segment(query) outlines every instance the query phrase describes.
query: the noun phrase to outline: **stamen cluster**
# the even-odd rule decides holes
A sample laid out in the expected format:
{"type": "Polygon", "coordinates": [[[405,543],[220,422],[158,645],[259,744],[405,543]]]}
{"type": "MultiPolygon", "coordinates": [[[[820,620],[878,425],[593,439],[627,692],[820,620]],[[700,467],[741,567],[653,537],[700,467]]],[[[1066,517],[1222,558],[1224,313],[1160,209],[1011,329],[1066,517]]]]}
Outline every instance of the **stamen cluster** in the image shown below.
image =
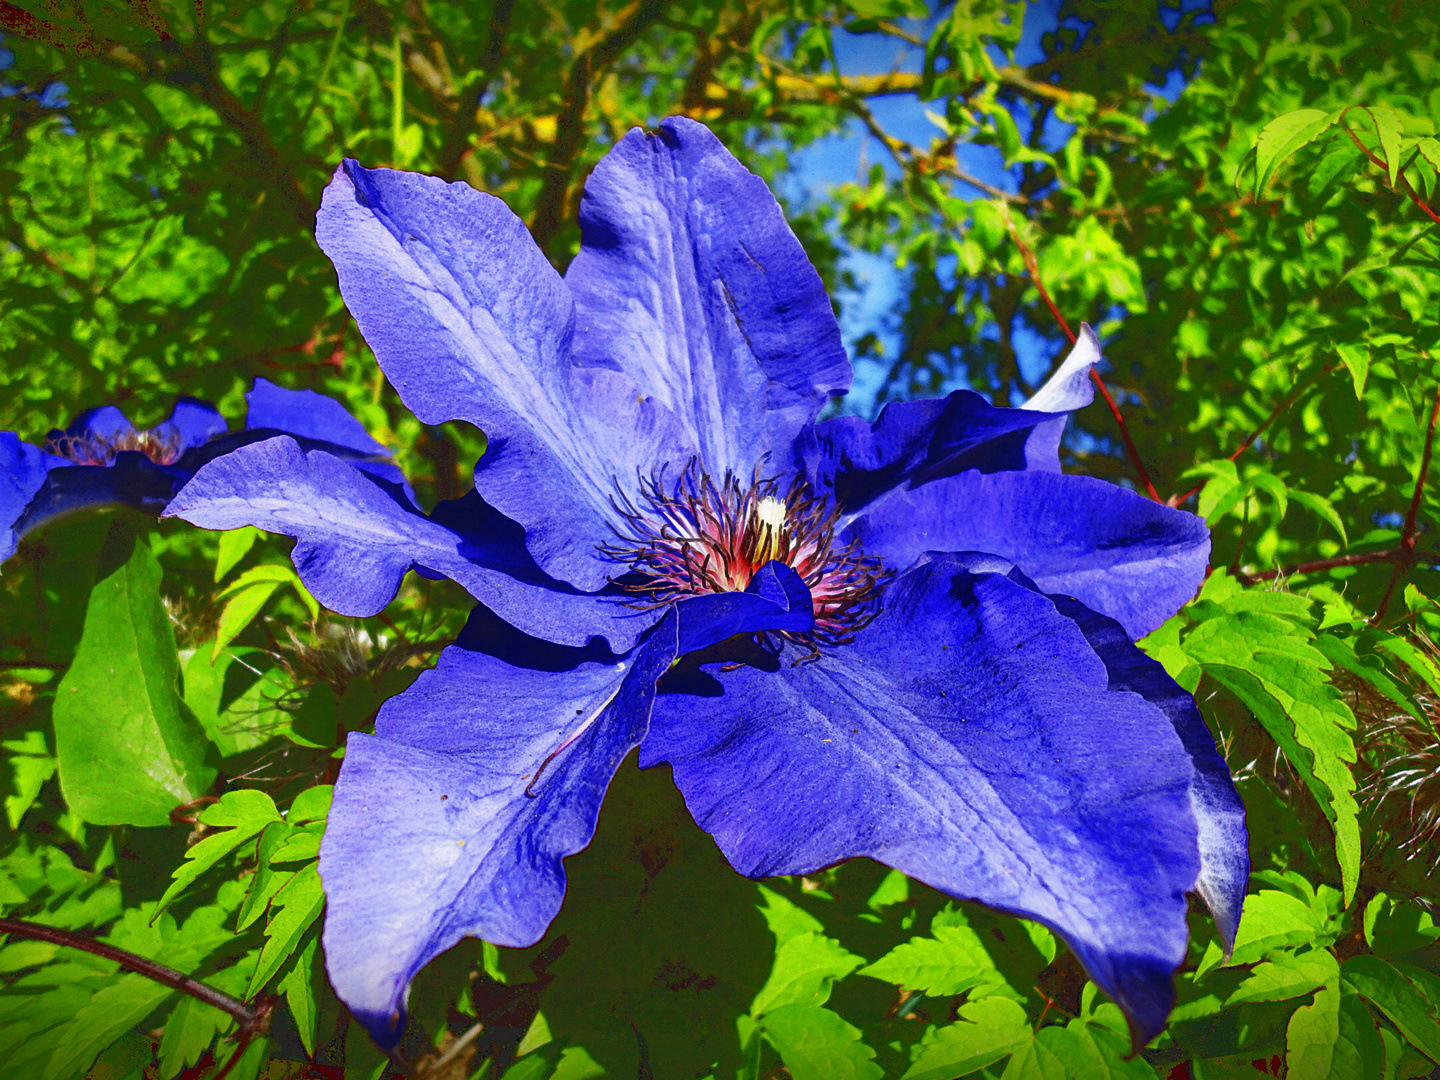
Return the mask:
{"type": "Polygon", "coordinates": [[[626,524],[626,531],[617,530],[617,543],[601,545],[602,552],[646,579],[627,587],[646,596],[646,606],[658,607],[692,595],[744,590],[760,567],[777,560],[792,568],[811,591],[815,620],[813,629],[803,634],[781,633],[782,637],[807,646],[844,644],[878,615],[879,591],[888,575],[878,559],[864,556],[856,541],[838,548],[834,534],[838,512],[798,481],[782,497],[777,481],[756,475],[747,486],[729,472],[719,484],[692,462],[672,485],[660,473],[642,481],[639,503],[623,495],[611,501],[626,524]]]}
{"type": "Polygon", "coordinates": [[[44,448],[47,453],[64,458],[77,465],[109,466],[118,453],[129,451],[139,452],[156,464],[163,465],[173,464],[181,455],[180,437],[177,433],[164,438],[150,430],[136,430],[110,436],[92,435],[88,436],[56,435],[47,440],[44,448]]]}

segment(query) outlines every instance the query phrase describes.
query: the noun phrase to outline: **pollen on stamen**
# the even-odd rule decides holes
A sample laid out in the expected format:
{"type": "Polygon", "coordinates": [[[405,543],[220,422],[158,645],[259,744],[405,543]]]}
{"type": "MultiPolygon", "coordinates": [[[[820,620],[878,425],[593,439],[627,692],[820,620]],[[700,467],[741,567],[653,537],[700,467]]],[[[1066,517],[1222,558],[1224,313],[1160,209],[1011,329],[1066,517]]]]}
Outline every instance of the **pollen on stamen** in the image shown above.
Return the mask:
{"type": "Polygon", "coordinates": [[[889,574],[876,558],[865,556],[856,542],[838,545],[834,533],[838,512],[797,482],[783,497],[776,481],[755,475],[747,485],[728,472],[720,484],[692,463],[671,483],[660,473],[642,481],[638,500],[621,495],[611,501],[625,524],[614,543],[601,545],[601,552],[639,577],[627,587],[637,594],[637,604],[658,607],[692,595],[744,590],[761,567],[774,560],[792,567],[811,592],[815,618],[813,629],[804,633],[779,632],[779,636],[809,648],[846,643],[878,614],[880,589],[889,574]]]}
{"type": "Polygon", "coordinates": [[[44,447],[45,452],[68,460],[77,465],[109,466],[118,454],[127,451],[139,452],[156,464],[163,465],[173,464],[181,455],[180,437],[177,432],[163,438],[151,430],[125,432],[114,436],[89,435],[79,436],[60,433],[48,439],[44,447]]]}

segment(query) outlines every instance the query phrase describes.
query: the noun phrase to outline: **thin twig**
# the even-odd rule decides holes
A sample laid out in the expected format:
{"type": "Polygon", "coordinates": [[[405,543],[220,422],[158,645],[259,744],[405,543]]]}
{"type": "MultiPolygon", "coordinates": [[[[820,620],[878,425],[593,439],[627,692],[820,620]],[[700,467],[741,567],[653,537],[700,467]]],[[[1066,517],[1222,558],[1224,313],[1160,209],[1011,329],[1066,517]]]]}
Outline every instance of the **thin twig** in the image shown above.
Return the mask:
{"type": "Polygon", "coordinates": [[[253,1007],[171,968],[128,951],[64,930],[16,919],[0,917],[0,934],[10,934],[82,950],[113,961],[138,974],[193,997],[226,1013],[236,1020],[242,1031],[258,1032],[273,1006],[263,1001],[253,1007]]]}
{"type": "Polygon", "coordinates": [[[484,1023],[476,1022],[436,1059],[430,1063],[421,1062],[422,1075],[427,1075],[439,1073],[459,1056],[478,1036],[484,1029],[484,1023]]]}
{"type": "MultiPolygon", "coordinates": [[[[1426,433],[1421,461],[1410,505],[1403,525],[1400,546],[1408,555],[1414,552],[1416,531],[1416,521],[1430,464],[1437,421],[1440,417],[1440,385],[1437,386],[1434,402],[1426,433]]],[[[1395,589],[1413,558],[1408,558],[1397,563],[1375,615],[1370,619],[1370,625],[1377,625],[1383,618],[1395,589]]]]}
{"type": "Polygon", "coordinates": [[[1418,555],[1411,549],[1397,547],[1376,552],[1349,554],[1250,573],[1240,570],[1233,575],[1243,584],[1247,584],[1302,574],[1322,572],[1331,569],[1357,565],[1392,562],[1404,565],[1432,557],[1428,555],[1418,555]]]}
{"type": "MultiPolygon", "coordinates": [[[[1092,381],[1102,396],[1117,424],[1128,456],[1149,498],[1158,503],[1162,501],[1149,475],[1118,405],[1093,365],[1089,373],[1092,381]]],[[[1012,237],[1019,249],[1032,281],[1036,286],[1045,304],[1073,346],[1078,341],[1076,336],[1052,299],[1043,282],[1035,253],[1021,237],[1014,223],[1006,217],[1012,237]]]]}

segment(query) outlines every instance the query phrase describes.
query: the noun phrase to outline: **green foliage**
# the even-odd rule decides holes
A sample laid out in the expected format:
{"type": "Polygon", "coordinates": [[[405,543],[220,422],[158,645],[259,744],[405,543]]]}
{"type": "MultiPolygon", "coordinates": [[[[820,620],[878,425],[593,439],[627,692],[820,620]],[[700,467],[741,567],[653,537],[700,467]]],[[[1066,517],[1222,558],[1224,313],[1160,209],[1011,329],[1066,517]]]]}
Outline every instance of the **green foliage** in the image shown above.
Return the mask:
{"type": "MultiPolygon", "coordinates": [[[[1434,921],[1440,801],[1437,503],[1426,451],[1438,384],[1439,13],[1413,0],[1226,0],[1211,13],[1065,0],[1036,57],[1016,58],[1025,23],[1048,9],[1009,1],[857,0],[508,2],[99,3],[6,5],[0,167],[0,328],[0,425],[34,441],[84,408],[113,401],[149,425],[182,393],[211,398],[236,425],[253,376],[337,395],[391,448],[425,504],[463,493],[484,433],[424,428],[400,406],[353,327],[311,233],[320,190],[340,155],[435,173],[505,197],[561,269],[578,245],[575,213],[586,173],[624,129],[678,111],[704,120],[777,190],[847,320],[863,380],[882,401],[968,387],[1010,405],[1037,388],[1063,339],[1038,283],[1070,324],[1087,319],[1105,338],[1106,374],[1151,477],[1212,526],[1214,571],[1197,599],[1142,644],[1198,699],[1247,801],[1256,873],[1232,955],[1197,910],[1170,1030],[1133,1057],[1124,1020],[1045,927],[961,905],[868,862],[756,885],[738,878],[690,820],[664,771],[621,769],[592,847],[570,860],[568,904],[545,940],[525,951],[465,941],[419,976],[404,1051],[449,1078],[760,1077],[1249,1077],[1385,1078],[1430,1075],[1440,1057],[1440,933],[1434,921]],[[788,172],[799,153],[834,133],[867,131],[868,170],[825,193],[800,191],[788,172]],[[900,273],[892,310],[867,328],[852,320],[869,304],[853,251],[877,256],[900,273]],[[909,50],[912,63],[876,74],[846,68],[844,42],[909,50]],[[934,130],[892,122],[895,96],[907,95],[934,130]],[[55,79],[68,88],[59,109],[38,96],[55,79]],[[1173,72],[1185,85],[1173,101],[1155,90],[1173,72]]],[[[270,1031],[241,1055],[230,1077],[300,1077],[314,1062],[360,1078],[388,1070],[324,979],[318,851],[343,741],[427,665],[463,623],[469,602],[453,585],[410,580],[382,618],[346,621],[319,612],[276,539],[248,529],[212,536],[109,511],[59,523],[29,538],[1,574],[0,751],[6,830],[0,837],[0,908],[5,916],[74,931],[181,970],[238,1000],[276,1002],[270,1031]]],[[[236,1050],[231,1016],[91,954],[11,935],[0,946],[0,1078],[211,1078],[236,1050]]],[[[1136,484],[1109,414],[1098,407],[1074,416],[1063,449],[1070,469],[1136,484]]]]}

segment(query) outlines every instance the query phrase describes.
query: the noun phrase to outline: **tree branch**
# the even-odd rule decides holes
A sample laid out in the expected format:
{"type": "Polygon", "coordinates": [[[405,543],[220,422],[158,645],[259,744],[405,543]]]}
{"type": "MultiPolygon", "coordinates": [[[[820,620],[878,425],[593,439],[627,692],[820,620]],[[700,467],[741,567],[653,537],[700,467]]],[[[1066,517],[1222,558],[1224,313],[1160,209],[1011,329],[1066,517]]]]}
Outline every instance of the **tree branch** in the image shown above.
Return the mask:
{"type": "MultiPolygon", "coordinates": [[[[1400,170],[1396,175],[1397,182],[1411,201],[1436,223],[1440,225],[1440,217],[1418,195],[1400,170]]],[[[1385,161],[1376,156],[1357,136],[1343,118],[1340,121],[1340,126],[1352,141],[1371,162],[1388,172],[1388,167],[1385,161]]]]}
{"type": "Polygon", "coordinates": [[[470,150],[470,134],[483,99],[496,75],[503,57],[515,0],[496,0],[488,23],[485,54],[482,60],[483,79],[468,99],[462,99],[437,156],[438,174],[453,181],[462,160],[470,150]]]}
{"type": "Polygon", "coordinates": [[[584,142],[584,116],[589,104],[592,76],[610,65],[664,14],[664,0],[637,0],[631,15],[601,41],[575,58],[568,77],[563,105],[558,116],[554,149],[547,162],[548,170],[536,202],[537,211],[529,229],[537,245],[545,251],[570,215],[569,194],[574,163],[584,142]]]}
{"type": "Polygon", "coordinates": [[[1238,569],[1234,576],[1243,584],[1289,577],[1298,574],[1309,574],[1348,566],[1394,562],[1403,566],[1431,557],[1440,558],[1440,555],[1426,555],[1413,553],[1413,543],[1411,548],[1398,547],[1377,552],[1350,554],[1249,573],[1238,569]]]}

